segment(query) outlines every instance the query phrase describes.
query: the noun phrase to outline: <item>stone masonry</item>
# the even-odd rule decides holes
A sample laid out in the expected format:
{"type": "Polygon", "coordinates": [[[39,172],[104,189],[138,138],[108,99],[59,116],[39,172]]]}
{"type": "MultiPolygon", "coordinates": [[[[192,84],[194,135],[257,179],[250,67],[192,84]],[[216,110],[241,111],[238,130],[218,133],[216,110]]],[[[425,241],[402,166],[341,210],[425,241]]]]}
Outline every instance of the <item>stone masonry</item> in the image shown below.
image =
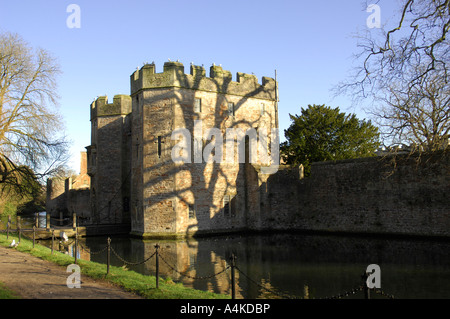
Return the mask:
{"type": "Polygon", "coordinates": [[[432,154],[413,155],[383,156],[337,161],[313,163],[310,177],[301,180],[298,169],[291,167],[281,167],[277,173],[269,177],[260,189],[261,204],[263,205],[261,230],[280,231],[307,231],[331,233],[352,233],[363,234],[450,237],[450,207],[449,203],[450,177],[450,153],[445,151],[432,154]]]}
{"type": "Polygon", "coordinates": [[[76,213],[80,221],[85,222],[91,221],[90,190],[91,179],[87,172],[87,152],[81,152],[80,169],[80,175],[62,178],[60,177],[51,178],[47,180],[46,202],[46,211],[54,218],[59,219],[72,217],[72,213],[76,213]]]}
{"type": "MultiPolygon", "coordinates": [[[[327,233],[346,233],[450,237],[450,211],[448,191],[450,187],[450,157],[448,152],[425,154],[421,157],[403,155],[396,157],[394,167],[392,157],[378,157],[312,164],[311,176],[304,178],[301,169],[282,165],[275,174],[266,174],[267,162],[252,158],[255,148],[251,134],[266,129],[278,130],[277,85],[275,79],[263,77],[261,85],[254,75],[238,73],[235,82],[229,72],[216,65],[211,66],[208,78],[203,67],[190,65],[190,74],[186,74],[182,63],[166,62],[159,74],[154,64],[146,64],[130,76],[131,95],[115,95],[111,104],[105,96],[99,97],[91,104],[91,145],[87,147],[87,168],[74,180],[48,180],[47,210],[55,214],[61,210],[81,213],[89,223],[107,229],[111,225],[123,225],[133,235],[146,238],[172,237],[242,231],[309,231],[327,233]],[[90,176],[90,189],[74,190],[83,186],[84,171],[90,176]],[[251,133],[243,136],[228,136],[230,128],[251,133]],[[219,148],[220,140],[233,140],[230,149],[226,143],[219,148]],[[215,160],[210,162],[206,155],[212,156],[215,160]],[[188,138],[179,132],[187,132],[188,138]]],[[[261,144],[273,142],[273,136],[261,141],[259,133],[255,139],[261,144]]]]}
{"type": "Polygon", "coordinates": [[[91,145],[87,147],[88,161],[88,173],[91,177],[91,198],[90,202],[92,214],[92,222],[96,224],[123,224],[130,223],[129,201],[130,197],[130,162],[131,114],[131,98],[126,95],[116,95],[109,105],[106,96],[99,97],[91,105],[91,145]]]}
{"type": "MultiPolygon", "coordinates": [[[[154,64],[147,64],[131,75],[131,96],[121,95],[115,96],[112,104],[108,104],[107,97],[99,97],[91,106],[92,142],[88,148],[88,172],[92,178],[91,201],[93,218],[100,223],[131,223],[131,233],[141,237],[161,237],[223,232],[253,228],[259,223],[258,180],[254,178],[255,186],[249,185],[248,177],[256,173],[256,167],[265,164],[249,159],[253,140],[240,135],[234,144],[234,160],[226,163],[219,160],[208,162],[204,159],[194,159],[195,149],[201,152],[208,147],[214,155],[221,151],[215,147],[215,139],[205,136],[210,128],[218,129],[225,139],[228,128],[239,128],[245,131],[252,128],[256,132],[277,128],[276,85],[274,78],[263,77],[261,85],[254,75],[237,73],[236,81],[232,80],[231,73],[215,65],[211,66],[209,78],[203,67],[191,65],[189,74],[185,74],[183,64],[178,62],[165,62],[162,73],[157,73],[154,64]],[[181,163],[173,161],[172,151],[180,139],[172,134],[178,129],[187,129],[192,138],[188,143],[193,151],[191,160],[181,163]],[[195,125],[196,121],[201,121],[200,131],[195,125]],[[200,140],[194,140],[195,133],[200,134],[200,140]],[[246,147],[238,149],[239,141],[246,147]]],[[[224,158],[227,150],[223,146],[222,150],[224,158]]]]}

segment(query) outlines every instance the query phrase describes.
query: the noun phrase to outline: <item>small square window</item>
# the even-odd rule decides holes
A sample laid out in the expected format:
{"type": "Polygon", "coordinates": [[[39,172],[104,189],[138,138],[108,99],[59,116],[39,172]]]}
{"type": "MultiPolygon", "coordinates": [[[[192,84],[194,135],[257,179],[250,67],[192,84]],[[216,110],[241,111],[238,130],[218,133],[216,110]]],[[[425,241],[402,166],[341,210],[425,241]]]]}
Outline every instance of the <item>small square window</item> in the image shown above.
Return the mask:
{"type": "Polygon", "coordinates": [[[199,113],[203,112],[202,111],[201,99],[199,98],[195,98],[194,103],[194,112],[199,113]]]}

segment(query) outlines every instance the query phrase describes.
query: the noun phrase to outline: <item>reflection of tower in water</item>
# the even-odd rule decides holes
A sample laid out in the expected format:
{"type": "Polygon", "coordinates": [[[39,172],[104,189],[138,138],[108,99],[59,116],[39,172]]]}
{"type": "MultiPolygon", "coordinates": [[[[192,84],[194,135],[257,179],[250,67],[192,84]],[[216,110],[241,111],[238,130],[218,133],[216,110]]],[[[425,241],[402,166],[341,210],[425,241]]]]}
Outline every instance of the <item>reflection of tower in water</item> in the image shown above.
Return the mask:
{"type": "MultiPolygon", "coordinates": [[[[154,253],[156,244],[160,245],[159,252],[159,271],[160,277],[165,278],[169,277],[176,282],[180,282],[187,287],[205,291],[209,291],[229,295],[231,295],[230,269],[226,269],[229,265],[226,253],[222,253],[211,249],[199,249],[197,241],[193,240],[187,241],[136,241],[136,245],[142,244],[139,254],[138,249],[134,249],[134,254],[136,260],[144,260],[154,253]]],[[[156,270],[155,262],[153,258],[145,264],[146,273],[155,274],[156,270]]],[[[236,298],[243,298],[242,294],[242,290],[239,284],[239,273],[236,271],[236,298]]]]}

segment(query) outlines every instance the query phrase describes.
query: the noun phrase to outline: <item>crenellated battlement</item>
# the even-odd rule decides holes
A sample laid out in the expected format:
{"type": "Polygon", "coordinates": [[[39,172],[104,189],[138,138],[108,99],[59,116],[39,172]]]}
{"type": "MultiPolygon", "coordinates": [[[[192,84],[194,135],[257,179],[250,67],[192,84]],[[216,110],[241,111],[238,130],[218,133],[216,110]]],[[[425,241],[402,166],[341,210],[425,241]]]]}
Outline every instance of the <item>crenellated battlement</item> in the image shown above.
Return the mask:
{"type": "Polygon", "coordinates": [[[266,77],[262,77],[262,84],[259,83],[256,75],[238,72],[236,76],[236,81],[233,81],[231,72],[223,69],[222,67],[214,64],[210,67],[209,73],[209,77],[206,77],[206,71],[204,67],[190,64],[190,74],[185,74],[184,65],[179,62],[164,62],[163,73],[156,73],[155,63],[145,64],[141,69],[137,70],[130,76],[131,88],[131,96],[142,90],[150,89],[175,87],[242,96],[271,100],[276,100],[276,84],[274,78],[266,77]]]}
{"type": "Polygon", "coordinates": [[[128,95],[115,95],[113,99],[113,103],[108,103],[108,96],[102,96],[98,97],[95,101],[91,103],[91,121],[97,117],[119,115],[126,115],[131,113],[132,108],[131,97],[128,95]]]}

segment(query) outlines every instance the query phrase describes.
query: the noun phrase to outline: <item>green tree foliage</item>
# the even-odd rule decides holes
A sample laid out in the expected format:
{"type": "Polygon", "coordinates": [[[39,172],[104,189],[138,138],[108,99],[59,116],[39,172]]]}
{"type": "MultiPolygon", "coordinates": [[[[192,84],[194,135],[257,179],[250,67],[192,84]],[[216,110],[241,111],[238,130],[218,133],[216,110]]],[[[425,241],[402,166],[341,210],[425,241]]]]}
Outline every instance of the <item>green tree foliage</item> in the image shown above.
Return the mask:
{"type": "Polygon", "coordinates": [[[310,164],[314,162],[374,156],[376,151],[380,144],[378,128],[372,125],[370,121],[360,120],[353,114],[347,114],[340,112],[339,108],[333,108],[323,105],[309,105],[307,109],[302,108],[301,115],[290,115],[292,122],[291,126],[285,131],[286,142],[282,143],[280,148],[283,160],[288,164],[303,165],[305,170],[305,174],[309,176],[310,168],[310,164]]]}
{"type": "Polygon", "coordinates": [[[19,168],[25,172],[27,172],[21,175],[16,174],[17,181],[12,186],[6,183],[0,184],[0,192],[1,196],[0,201],[0,215],[14,215],[17,213],[24,214],[28,214],[43,211],[45,210],[45,198],[46,196],[45,187],[41,185],[37,176],[28,166],[20,166],[19,168]],[[18,189],[20,185],[20,192],[18,189]]]}

